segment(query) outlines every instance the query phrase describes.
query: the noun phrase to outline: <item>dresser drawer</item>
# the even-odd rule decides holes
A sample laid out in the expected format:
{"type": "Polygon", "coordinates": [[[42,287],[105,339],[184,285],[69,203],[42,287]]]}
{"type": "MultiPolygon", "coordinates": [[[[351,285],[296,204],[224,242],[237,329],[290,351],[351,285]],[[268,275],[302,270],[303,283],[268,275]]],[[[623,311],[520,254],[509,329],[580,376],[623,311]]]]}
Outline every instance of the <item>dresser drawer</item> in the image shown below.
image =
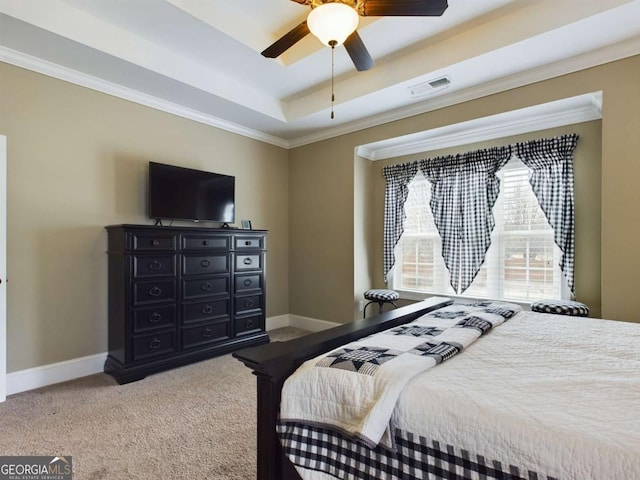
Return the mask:
{"type": "Polygon", "coordinates": [[[264,237],[262,236],[236,235],[234,238],[234,245],[236,250],[249,249],[264,249],[264,237]]]}
{"type": "Polygon", "coordinates": [[[185,280],[182,281],[183,289],[183,300],[192,300],[207,297],[228,297],[230,292],[230,280],[228,275],[224,276],[210,277],[185,280]]]}
{"type": "Polygon", "coordinates": [[[230,270],[230,256],[227,254],[223,254],[219,255],[183,255],[183,275],[195,275],[219,273],[228,273],[230,270]]]}
{"type": "Polygon", "coordinates": [[[183,309],[182,322],[185,324],[203,321],[222,320],[228,320],[230,316],[230,299],[225,299],[221,300],[194,303],[190,304],[183,304],[182,309],[183,309]]]}
{"type": "Polygon", "coordinates": [[[262,312],[262,295],[254,295],[250,296],[236,297],[235,300],[235,310],[236,314],[257,314],[262,312]]]}
{"type": "Polygon", "coordinates": [[[177,235],[173,233],[159,232],[141,232],[139,233],[132,233],[132,249],[135,251],[176,250],[177,244],[177,235]]]}
{"type": "Polygon", "coordinates": [[[133,361],[140,360],[173,352],[176,350],[175,332],[171,331],[157,334],[146,335],[133,338],[133,361]]]}
{"type": "Polygon", "coordinates": [[[153,276],[174,276],[176,271],[176,255],[164,255],[160,256],[156,255],[152,256],[148,255],[137,255],[133,257],[133,274],[135,278],[141,278],[153,276]]]}
{"type": "Polygon", "coordinates": [[[236,318],[235,323],[235,334],[240,335],[252,333],[256,331],[264,330],[264,318],[261,316],[249,316],[251,317],[236,318]]]}
{"type": "Polygon", "coordinates": [[[252,293],[250,292],[258,293],[262,292],[262,274],[244,274],[242,275],[236,275],[234,278],[234,293],[252,293]]]}
{"type": "Polygon", "coordinates": [[[176,322],[176,305],[169,305],[165,306],[157,306],[133,311],[133,329],[134,333],[137,333],[153,329],[166,328],[164,327],[175,326],[176,322]]]}
{"type": "Polygon", "coordinates": [[[182,348],[186,349],[188,348],[195,347],[228,339],[231,337],[230,322],[219,322],[201,326],[185,328],[182,331],[182,348]]]}
{"type": "Polygon", "coordinates": [[[182,246],[183,250],[199,250],[222,249],[228,250],[230,247],[230,235],[219,235],[215,236],[209,235],[204,235],[190,234],[182,236],[182,246]]]}
{"type": "Polygon", "coordinates": [[[262,268],[262,254],[255,254],[249,255],[239,254],[236,255],[235,268],[236,271],[253,270],[257,270],[262,268]]]}
{"type": "Polygon", "coordinates": [[[133,301],[134,305],[147,304],[145,303],[175,301],[176,299],[176,281],[172,279],[170,280],[147,281],[134,283],[133,288],[133,301]]]}

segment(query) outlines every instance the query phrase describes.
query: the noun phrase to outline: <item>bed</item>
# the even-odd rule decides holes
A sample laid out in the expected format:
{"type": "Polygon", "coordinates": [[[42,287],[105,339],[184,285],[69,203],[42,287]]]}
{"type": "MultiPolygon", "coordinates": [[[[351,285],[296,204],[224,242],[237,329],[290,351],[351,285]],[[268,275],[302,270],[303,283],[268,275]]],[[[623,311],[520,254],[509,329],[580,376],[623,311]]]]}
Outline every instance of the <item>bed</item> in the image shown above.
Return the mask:
{"type": "MultiPolygon", "coordinates": [[[[253,369],[258,378],[258,479],[412,478],[607,479],[640,479],[640,324],[527,312],[516,312],[465,345],[457,355],[410,376],[395,400],[388,428],[376,444],[367,441],[372,435],[357,436],[347,428],[336,428],[320,416],[321,422],[279,417],[282,388],[286,385],[281,411],[291,416],[290,386],[318,355],[326,363],[348,344],[366,342],[366,337],[423,323],[426,316],[453,310],[447,299],[435,298],[376,316],[288,342],[271,344],[235,353],[237,357],[253,369]]],[[[330,377],[322,384],[332,390],[330,377]]],[[[333,369],[314,369],[322,375],[333,369]]],[[[311,403],[310,412],[318,408],[311,403]]]]}

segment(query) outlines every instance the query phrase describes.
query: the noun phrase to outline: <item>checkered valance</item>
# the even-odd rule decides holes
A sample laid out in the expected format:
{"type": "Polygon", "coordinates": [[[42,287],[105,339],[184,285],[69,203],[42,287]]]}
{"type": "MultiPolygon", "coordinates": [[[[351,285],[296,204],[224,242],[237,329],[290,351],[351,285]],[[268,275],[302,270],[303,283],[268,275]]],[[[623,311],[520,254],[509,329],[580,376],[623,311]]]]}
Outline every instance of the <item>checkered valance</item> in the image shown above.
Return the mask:
{"type": "Polygon", "coordinates": [[[530,182],[540,205],[554,231],[554,239],[562,251],[560,266],[566,277],[572,293],[574,289],[573,274],[574,250],[573,154],[578,137],[574,134],[555,138],[537,140],[450,156],[439,157],[384,167],[383,172],[386,182],[384,233],[384,279],[395,263],[394,249],[402,234],[405,215],[404,207],[408,194],[408,185],[419,169],[431,184],[431,208],[435,224],[442,239],[444,260],[450,274],[450,283],[456,293],[462,293],[471,285],[483,262],[491,240],[491,233],[495,225],[492,209],[500,192],[500,181],[496,174],[515,153],[532,171],[530,182]]]}
{"type": "Polygon", "coordinates": [[[384,227],[384,266],[384,280],[387,281],[387,275],[395,262],[394,249],[404,230],[404,221],[405,217],[404,206],[409,193],[408,185],[414,178],[418,170],[418,166],[417,162],[412,162],[408,163],[387,166],[382,169],[386,181],[385,200],[384,227]]]}
{"type": "Polygon", "coordinates": [[[566,278],[572,294],[574,294],[574,193],[573,154],[579,137],[576,133],[555,138],[543,139],[515,144],[515,152],[524,164],[531,169],[530,183],[537,198],[538,202],[554,232],[554,240],[561,251],[560,267],[566,278]]]}
{"type": "Polygon", "coordinates": [[[463,293],[472,283],[483,262],[491,241],[491,233],[495,225],[492,209],[497,199],[500,189],[500,181],[495,173],[505,165],[512,155],[511,146],[474,151],[457,155],[419,161],[419,167],[422,173],[431,184],[431,207],[435,225],[442,239],[442,255],[450,275],[450,283],[456,293],[463,293]]]}
{"type": "Polygon", "coordinates": [[[384,167],[383,171],[386,181],[384,235],[384,272],[385,278],[395,262],[394,249],[403,232],[404,207],[408,194],[408,185],[419,170],[432,183],[431,207],[435,223],[443,242],[443,257],[450,274],[450,282],[456,292],[465,290],[471,283],[478,272],[490,243],[490,235],[495,222],[491,211],[499,192],[499,180],[495,174],[511,158],[512,148],[507,146],[424,160],[384,167]]]}

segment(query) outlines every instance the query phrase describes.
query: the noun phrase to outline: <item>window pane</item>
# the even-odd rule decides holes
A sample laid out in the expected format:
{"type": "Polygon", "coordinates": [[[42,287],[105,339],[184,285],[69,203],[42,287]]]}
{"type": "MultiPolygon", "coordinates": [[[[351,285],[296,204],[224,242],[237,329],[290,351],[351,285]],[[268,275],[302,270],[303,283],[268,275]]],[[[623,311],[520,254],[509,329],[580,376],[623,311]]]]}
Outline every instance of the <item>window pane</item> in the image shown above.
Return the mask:
{"type": "Polygon", "coordinates": [[[525,167],[506,171],[503,178],[502,209],[504,217],[504,231],[517,230],[529,230],[550,229],[550,227],[544,213],[541,209],[529,183],[529,170],[525,167]]]}
{"type": "Polygon", "coordinates": [[[403,241],[401,247],[402,252],[401,275],[401,288],[406,288],[414,290],[419,290],[432,289],[434,286],[434,274],[433,270],[434,250],[434,240],[430,238],[408,236],[403,241]]]}
{"type": "Polygon", "coordinates": [[[488,286],[487,266],[483,266],[479,271],[471,286],[463,294],[467,296],[490,297],[490,292],[488,286]]]}
{"type": "Polygon", "coordinates": [[[506,297],[517,299],[527,300],[554,297],[554,244],[551,231],[545,235],[528,236],[521,235],[504,239],[505,255],[503,260],[504,272],[504,293],[506,297]]]}
{"type": "Polygon", "coordinates": [[[419,175],[409,186],[409,194],[405,206],[405,211],[404,232],[409,233],[431,233],[436,231],[429,205],[430,195],[430,184],[423,176],[419,175]]]}

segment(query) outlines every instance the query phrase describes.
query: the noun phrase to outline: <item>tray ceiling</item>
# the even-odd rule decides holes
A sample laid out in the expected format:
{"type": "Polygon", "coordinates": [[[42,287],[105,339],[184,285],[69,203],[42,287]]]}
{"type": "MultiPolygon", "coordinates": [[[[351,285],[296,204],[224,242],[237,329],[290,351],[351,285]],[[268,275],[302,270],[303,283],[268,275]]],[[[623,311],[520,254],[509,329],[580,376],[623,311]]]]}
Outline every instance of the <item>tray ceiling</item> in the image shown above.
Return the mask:
{"type": "Polygon", "coordinates": [[[259,52],[305,19],[310,8],[285,0],[0,0],[0,60],[12,63],[282,146],[290,147],[434,109],[449,104],[589,66],[640,53],[640,21],[640,0],[586,0],[449,0],[449,7],[442,17],[362,18],[358,31],[376,63],[370,71],[357,72],[342,46],[335,50],[335,119],[330,119],[331,53],[313,35],[307,36],[278,59],[265,59],[259,52]],[[427,83],[447,76],[451,82],[443,88],[431,88],[427,83]]]}

